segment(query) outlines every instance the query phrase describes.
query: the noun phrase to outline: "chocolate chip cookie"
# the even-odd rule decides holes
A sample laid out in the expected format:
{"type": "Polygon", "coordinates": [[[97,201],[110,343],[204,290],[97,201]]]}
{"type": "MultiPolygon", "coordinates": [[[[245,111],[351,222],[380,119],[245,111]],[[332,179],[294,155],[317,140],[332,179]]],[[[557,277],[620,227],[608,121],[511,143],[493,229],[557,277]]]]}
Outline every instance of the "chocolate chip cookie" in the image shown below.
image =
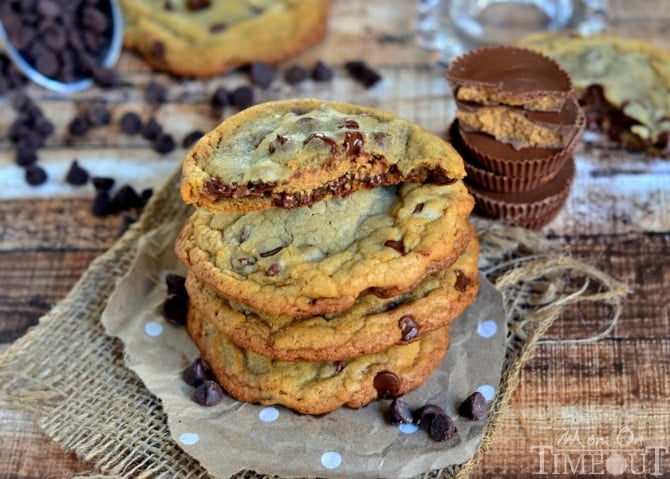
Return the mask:
{"type": "Polygon", "coordinates": [[[270,207],[297,208],[331,197],[345,196],[358,189],[368,189],[405,182],[430,183],[441,185],[452,183],[466,176],[462,159],[449,143],[436,135],[407,120],[380,109],[315,99],[298,99],[264,103],[247,109],[227,119],[200,140],[184,161],[181,191],[184,202],[213,211],[252,211],[270,207]]]}
{"type": "Polygon", "coordinates": [[[372,294],[363,295],[350,309],[338,314],[315,316],[299,319],[288,316],[270,316],[255,312],[243,304],[230,302],[213,291],[191,274],[187,278],[186,285],[190,300],[198,310],[224,334],[240,347],[271,358],[288,361],[310,361],[339,360],[382,351],[391,346],[418,340],[428,332],[448,325],[473,301],[478,289],[477,266],[479,244],[473,230],[472,239],[465,253],[449,268],[433,274],[422,281],[418,287],[408,293],[390,298],[380,298],[372,294]]]}
{"type": "Polygon", "coordinates": [[[319,41],[326,31],[330,7],[330,0],[120,0],[125,22],[124,37],[124,47],[135,51],[155,69],[178,75],[203,77],[221,74],[240,66],[250,64],[257,61],[278,62],[290,57],[319,41]]]}
{"type": "Polygon", "coordinates": [[[359,408],[378,398],[397,397],[419,386],[440,363],[448,347],[449,332],[447,327],[426,334],[422,339],[406,344],[393,346],[382,352],[341,361],[305,362],[277,361],[238,347],[201,313],[190,306],[187,327],[203,358],[209,365],[217,381],[227,393],[238,400],[264,404],[280,404],[304,414],[324,414],[345,405],[354,408],[359,408]]]}
{"type": "Polygon", "coordinates": [[[177,255],[192,273],[222,296],[269,315],[307,316],[340,312],[352,306],[361,294],[373,293],[383,297],[395,296],[411,290],[427,276],[454,263],[470,242],[470,226],[467,218],[475,203],[462,181],[449,185],[406,183],[401,185],[357,191],[346,197],[320,201],[310,206],[296,209],[274,208],[246,213],[232,212],[213,213],[204,209],[196,210],[178,236],[175,248],[177,255]]]}

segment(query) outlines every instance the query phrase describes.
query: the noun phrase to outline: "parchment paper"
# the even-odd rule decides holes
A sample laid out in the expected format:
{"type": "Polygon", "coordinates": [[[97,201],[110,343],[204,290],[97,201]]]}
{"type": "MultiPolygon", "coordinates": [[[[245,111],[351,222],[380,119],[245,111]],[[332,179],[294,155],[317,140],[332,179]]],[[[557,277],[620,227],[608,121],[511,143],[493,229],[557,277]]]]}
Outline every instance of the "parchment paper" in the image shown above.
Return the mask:
{"type": "Polygon", "coordinates": [[[381,399],[359,410],[345,408],[317,417],[300,415],[280,406],[270,409],[260,405],[243,403],[227,397],[217,406],[206,408],[191,400],[192,388],[182,381],[180,372],[200,354],[184,328],[167,323],[160,314],[160,306],[166,295],[164,277],[169,272],[186,273],[173,252],[174,241],[184,219],[176,217],[148,234],[140,242],[137,257],[129,272],[121,279],[102,316],[102,321],[108,334],[120,338],[124,344],[127,366],[137,373],[149,390],[161,400],[174,440],[213,475],[226,478],[242,470],[293,477],[372,478],[386,477],[404,478],[467,461],[475,452],[481,439],[484,421],[475,422],[458,416],[456,410],[461,401],[478,388],[489,394],[498,388],[504,356],[506,328],[501,294],[482,275],[480,290],[475,302],[452,324],[450,347],[441,365],[420,388],[406,395],[405,399],[415,408],[429,403],[440,404],[456,422],[458,437],[445,442],[434,442],[425,431],[408,431],[387,422],[386,414],[390,401],[381,399]],[[273,413],[279,416],[271,422],[260,420],[273,413]]]}

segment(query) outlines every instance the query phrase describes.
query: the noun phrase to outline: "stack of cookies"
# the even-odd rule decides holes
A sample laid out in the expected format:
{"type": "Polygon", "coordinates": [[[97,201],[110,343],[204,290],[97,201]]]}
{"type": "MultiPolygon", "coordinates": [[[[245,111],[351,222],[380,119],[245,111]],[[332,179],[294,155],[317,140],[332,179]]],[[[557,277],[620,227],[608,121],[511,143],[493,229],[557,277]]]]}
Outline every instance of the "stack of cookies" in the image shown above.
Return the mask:
{"type": "Polygon", "coordinates": [[[538,229],[554,218],[566,201],[575,175],[573,152],[580,140],[585,126],[585,117],[576,98],[570,76],[553,59],[532,50],[507,46],[495,46],[477,49],[456,59],[447,70],[447,77],[456,101],[456,117],[448,132],[450,140],[463,156],[468,175],[467,184],[477,203],[477,210],[487,216],[503,219],[507,223],[538,229]]]}
{"type": "Polygon", "coordinates": [[[221,387],[238,400],[268,404],[281,404],[301,413],[322,414],[342,406],[361,407],[377,398],[396,397],[419,386],[441,362],[448,346],[450,324],[474,299],[478,288],[477,263],[479,244],[468,218],[475,203],[463,182],[465,171],[462,159],[449,143],[408,121],[382,110],[322,100],[306,99],[264,103],[235,114],[201,139],[184,161],[181,188],[182,198],[196,208],[177,239],[175,252],[188,269],[186,287],[189,295],[188,330],[221,387]]]}

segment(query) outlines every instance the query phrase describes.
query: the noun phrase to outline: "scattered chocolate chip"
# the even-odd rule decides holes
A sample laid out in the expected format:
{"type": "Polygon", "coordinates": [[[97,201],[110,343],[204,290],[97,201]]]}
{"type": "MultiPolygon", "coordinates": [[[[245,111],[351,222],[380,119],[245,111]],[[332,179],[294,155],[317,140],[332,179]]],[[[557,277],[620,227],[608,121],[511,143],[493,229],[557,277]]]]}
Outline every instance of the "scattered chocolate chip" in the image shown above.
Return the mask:
{"type": "Polygon", "coordinates": [[[204,136],[204,132],[200,130],[193,130],[183,137],[182,142],[182,147],[186,149],[187,148],[191,148],[198,140],[204,136]]]}
{"type": "Polygon", "coordinates": [[[386,399],[398,396],[400,389],[400,380],[396,374],[390,371],[384,370],[377,373],[373,381],[374,388],[376,389],[379,398],[386,399]]]}
{"type": "Polygon", "coordinates": [[[91,207],[91,213],[95,216],[99,217],[103,217],[111,214],[115,211],[112,206],[112,202],[108,191],[103,190],[99,190],[94,197],[91,207]]]}
{"type": "Polygon", "coordinates": [[[224,396],[224,393],[219,384],[212,380],[207,380],[195,388],[193,398],[198,404],[209,407],[220,403],[224,396]]]}
{"type": "Polygon", "coordinates": [[[330,68],[321,61],[320,60],[315,63],[311,73],[311,78],[316,82],[324,82],[331,81],[333,76],[333,72],[331,68],[330,68]]]}
{"type": "Polygon", "coordinates": [[[389,247],[395,250],[401,254],[402,256],[406,253],[405,249],[404,244],[401,240],[395,240],[389,239],[384,242],[384,246],[389,247]]]}
{"type": "Polygon", "coordinates": [[[186,0],[186,4],[189,11],[195,11],[205,9],[210,7],[210,0],[186,0]]]}
{"type": "Polygon", "coordinates": [[[91,72],[92,78],[95,84],[103,88],[109,88],[115,85],[117,76],[115,71],[111,68],[109,68],[99,65],[91,66],[91,72]]]}
{"type": "Polygon", "coordinates": [[[33,186],[37,186],[42,184],[47,181],[47,174],[45,170],[41,167],[36,164],[29,164],[25,169],[25,180],[29,185],[33,186]]]}
{"type": "Polygon", "coordinates": [[[224,87],[220,86],[215,89],[212,95],[210,102],[212,108],[219,110],[224,108],[230,104],[230,95],[228,91],[224,87]]]}
{"type": "Polygon", "coordinates": [[[408,424],[413,422],[413,412],[409,404],[405,400],[399,397],[393,399],[390,406],[389,413],[389,420],[393,425],[404,424],[408,424]]]}
{"type": "Polygon", "coordinates": [[[79,137],[83,136],[87,134],[90,128],[90,124],[87,116],[84,112],[80,112],[73,117],[70,122],[68,126],[68,130],[71,135],[79,137]]]}
{"type": "Polygon", "coordinates": [[[92,103],[88,108],[86,112],[86,116],[90,125],[93,126],[103,126],[108,125],[111,121],[111,112],[105,104],[101,103],[92,103]]]}
{"type": "Polygon", "coordinates": [[[252,88],[248,86],[244,85],[236,88],[230,93],[230,102],[232,105],[240,110],[243,110],[253,105],[254,101],[254,93],[252,88]]]}
{"type": "Polygon", "coordinates": [[[35,148],[31,146],[21,144],[17,146],[15,154],[15,161],[18,166],[27,166],[32,164],[36,162],[38,158],[37,152],[35,148]]]}
{"type": "Polygon", "coordinates": [[[419,334],[419,329],[413,317],[408,315],[399,318],[398,325],[401,331],[401,337],[403,342],[408,342],[413,340],[417,338],[419,334]]]}
{"type": "Polygon", "coordinates": [[[304,81],[309,78],[309,71],[304,67],[300,65],[292,65],[286,70],[284,74],[284,81],[290,85],[295,85],[304,81]]]}
{"type": "Polygon", "coordinates": [[[142,207],[144,203],[141,197],[132,186],[126,184],[121,187],[112,198],[112,203],[116,210],[120,211],[142,207]]]}
{"type": "Polygon", "coordinates": [[[476,391],[469,396],[459,407],[458,411],[461,416],[477,421],[484,419],[488,412],[488,408],[486,400],[480,392],[476,391]]]}
{"type": "Polygon", "coordinates": [[[142,130],[142,121],[140,115],[134,112],[125,112],[121,117],[119,121],[120,127],[122,132],[129,135],[134,135],[138,133],[142,130]]]}
{"type": "Polygon", "coordinates": [[[379,82],[382,78],[378,72],[371,68],[362,60],[353,60],[345,63],[345,68],[352,78],[359,82],[366,88],[370,88],[379,82]]]}
{"type": "Polygon", "coordinates": [[[173,151],[176,147],[176,143],[172,135],[168,133],[161,133],[153,142],[152,146],[155,151],[160,154],[167,154],[173,151]]]}
{"type": "Polygon", "coordinates": [[[425,430],[429,430],[431,423],[436,415],[446,415],[444,409],[438,405],[432,404],[428,404],[418,409],[414,414],[414,422],[420,429],[425,430]]]}
{"type": "Polygon", "coordinates": [[[142,191],[140,195],[142,202],[142,206],[145,206],[153,195],[153,188],[147,188],[143,190],[142,191]]]}
{"type": "Polygon", "coordinates": [[[188,300],[188,295],[187,291],[185,287],[185,277],[181,275],[174,273],[168,273],[165,278],[165,281],[168,295],[176,295],[181,297],[188,300]]]}
{"type": "Polygon", "coordinates": [[[202,358],[198,358],[182,371],[182,378],[188,385],[196,387],[203,383],[205,381],[214,379],[210,368],[202,358]]]}
{"type": "Polygon", "coordinates": [[[151,117],[145,124],[142,130],[142,136],[146,139],[152,141],[157,139],[162,132],[162,127],[155,118],[151,117]]]}
{"type": "Polygon", "coordinates": [[[171,323],[177,325],[182,325],[186,324],[188,309],[188,301],[181,296],[176,294],[171,294],[166,297],[161,306],[161,313],[166,320],[171,323]]]}
{"type": "Polygon", "coordinates": [[[91,178],[92,183],[96,191],[107,191],[107,192],[111,190],[115,182],[114,178],[108,177],[101,177],[97,176],[91,178]]]}
{"type": "Polygon", "coordinates": [[[165,103],[167,99],[167,91],[166,87],[162,84],[156,81],[152,80],[146,85],[144,93],[145,100],[152,105],[159,105],[165,103]]]}
{"type": "Polygon", "coordinates": [[[451,417],[445,414],[436,414],[433,418],[430,424],[428,431],[431,438],[436,441],[445,441],[457,435],[457,429],[451,417]]]}
{"type": "Polygon", "coordinates": [[[80,186],[85,185],[89,179],[89,175],[88,171],[81,167],[76,159],[71,163],[69,170],[66,174],[65,181],[71,185],[80,186]]]}
{"type": "Polygon", "coordinates": [[[266,62],[259,61],[252,63],[250,69],[250,78],[253,83],[261,88],[266,88],[270,86],[276,75],[275,67],[266,62]]]}

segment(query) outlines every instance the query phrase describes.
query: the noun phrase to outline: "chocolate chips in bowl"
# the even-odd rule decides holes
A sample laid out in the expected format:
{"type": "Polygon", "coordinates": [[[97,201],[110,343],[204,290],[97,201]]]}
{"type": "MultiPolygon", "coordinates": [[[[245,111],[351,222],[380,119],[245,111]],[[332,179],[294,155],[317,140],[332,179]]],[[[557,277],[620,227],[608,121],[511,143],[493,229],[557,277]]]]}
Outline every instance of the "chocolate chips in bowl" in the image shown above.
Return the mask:
{"type": "Polygon", "coordinates": [[[114,82],[113,66],[121,52],[123,24],[121,12],[116,0],[71,0],[66,2],[55,0],[8,0],[0,4],[0,38],[10,59],[31,80],[47,89],[62,93],[71,93],[87,89],[94,83],[104,87],[111,86],[114,82]]]}

